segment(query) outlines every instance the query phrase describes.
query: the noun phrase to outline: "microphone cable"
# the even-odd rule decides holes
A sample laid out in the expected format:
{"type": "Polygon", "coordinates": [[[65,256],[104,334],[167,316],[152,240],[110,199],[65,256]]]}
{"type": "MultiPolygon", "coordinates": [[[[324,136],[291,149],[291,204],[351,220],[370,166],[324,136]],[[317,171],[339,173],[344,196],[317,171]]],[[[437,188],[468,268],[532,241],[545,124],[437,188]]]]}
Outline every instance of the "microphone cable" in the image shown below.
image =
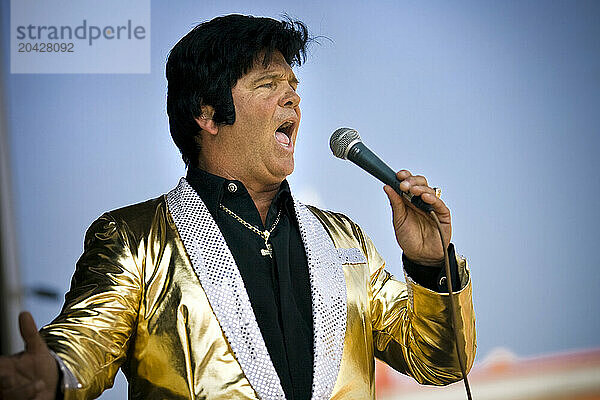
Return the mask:
{"type": "Polygon", "coordinates": [[[461,350],[459,343],[459,336],[457,328],[458,324],[458,310],[456,304],[450,268],[449,256],[447,248],[444,244],[445,242],[441,224],[435,212],[431,210],[428,215],[432,218],[436,225],[439,233],[444,253],[444,260],[448,292],[450,301],[451,317],[455,339],[455,346],[458,360],[468,400],[472,400],[471,391],[461,350]]]}

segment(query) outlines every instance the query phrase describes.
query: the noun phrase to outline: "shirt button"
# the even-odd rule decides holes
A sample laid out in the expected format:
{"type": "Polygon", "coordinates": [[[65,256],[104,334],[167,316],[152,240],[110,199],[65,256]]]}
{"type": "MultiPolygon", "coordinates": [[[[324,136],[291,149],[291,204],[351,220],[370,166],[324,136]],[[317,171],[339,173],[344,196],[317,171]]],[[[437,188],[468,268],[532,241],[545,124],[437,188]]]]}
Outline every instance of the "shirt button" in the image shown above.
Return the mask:
{"type": "Polygon", "coordinates": [[[237,190],[238,189],[236,184],[232,182],[230,182],[229,184],[228,182],[227,188],[230,193],[235,193],[237,190]]]}
{"type": "Polygon", "coordinates": [[[447,278],[448,277],[444,276],[440,278],[439,282],[439,286],[443,287],[444,286],[446,285],[447,278]]]}

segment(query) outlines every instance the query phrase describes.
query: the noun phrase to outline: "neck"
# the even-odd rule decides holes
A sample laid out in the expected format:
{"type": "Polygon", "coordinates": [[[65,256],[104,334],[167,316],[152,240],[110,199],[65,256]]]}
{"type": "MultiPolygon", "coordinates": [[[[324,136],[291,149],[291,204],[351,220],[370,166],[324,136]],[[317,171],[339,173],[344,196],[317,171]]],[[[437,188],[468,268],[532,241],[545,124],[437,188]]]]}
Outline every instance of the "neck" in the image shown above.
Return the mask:
{"type": "Polygon", "coordinates": [[[260,215],[263,225],[266,223],[267,214],[273,199],[275,196],[279,188],[279,185],[269,189],[254,190],[244,182],[242,181],[246,187],[260,215]]]}
{"type": "Polygon", "coordinates": [[[280,187],[281,182],[270,184],[259,183],[244,176],[241,176],[234,171],[226,168],[214,167],[208,164],[211,163],[199,163],[199,167],[210,173],[224,178],[230,180],[238,180],[244,184],[257,209],[261,218],[263,225],[265,224],[268,211],[273,200],[280,187]]]}

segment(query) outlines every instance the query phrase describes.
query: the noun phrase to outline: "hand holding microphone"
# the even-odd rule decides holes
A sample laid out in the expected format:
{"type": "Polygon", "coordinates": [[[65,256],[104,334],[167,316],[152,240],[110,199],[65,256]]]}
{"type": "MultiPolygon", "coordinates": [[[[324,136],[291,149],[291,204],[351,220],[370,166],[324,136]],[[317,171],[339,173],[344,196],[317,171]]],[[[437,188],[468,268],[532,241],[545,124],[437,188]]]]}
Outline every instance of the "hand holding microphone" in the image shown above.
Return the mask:
{"type": "Polygon", "coordinates": [[[428,186],[426,178],[422,176],[413,176],[408,170],[403,170],[396,173],[367,147],[363,144],[357,131],[349,128],[339,128],[332,135],[330,139],[330,147],[333,153],[337,157],[350,160],[386,184],[385,191],[388,196],[393,212],[393,223],[397,241],[407,257],[413,261],[422,265],[438,265],[444,260],[444,249],[441,244],[437,227],[428,214],[432,209],[436,213],[440,221],[444,235],[444,247],[448,246],[451,236],[451,213],[444,203],[435,194],[435,190],[428,186]],[[406,202],[414,207],[407,206],[406,202]]]}

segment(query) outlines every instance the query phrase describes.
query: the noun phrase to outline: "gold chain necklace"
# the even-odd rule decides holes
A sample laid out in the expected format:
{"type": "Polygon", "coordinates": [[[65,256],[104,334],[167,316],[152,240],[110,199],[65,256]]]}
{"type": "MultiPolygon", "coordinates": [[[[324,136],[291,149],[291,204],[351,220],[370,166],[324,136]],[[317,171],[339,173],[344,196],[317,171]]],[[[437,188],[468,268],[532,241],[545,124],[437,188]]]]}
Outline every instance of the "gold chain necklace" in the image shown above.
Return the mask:
{"type": "Polygon", "coordinates": [[[281,210],[279,210],[276,219],[269,230],[262,231],[244,220],[232,211],[226,207],[220,203],[219,207],[223,210],[244,226],[251,230],[253,232],[257,234],[265,240],[265,249],[261,249],[261,256],[269,256],[271,259],[273,253],[272,249],[272,245],[268,242],[271,234],[277,225],[280,219],[281,215],[281,210]]]}

